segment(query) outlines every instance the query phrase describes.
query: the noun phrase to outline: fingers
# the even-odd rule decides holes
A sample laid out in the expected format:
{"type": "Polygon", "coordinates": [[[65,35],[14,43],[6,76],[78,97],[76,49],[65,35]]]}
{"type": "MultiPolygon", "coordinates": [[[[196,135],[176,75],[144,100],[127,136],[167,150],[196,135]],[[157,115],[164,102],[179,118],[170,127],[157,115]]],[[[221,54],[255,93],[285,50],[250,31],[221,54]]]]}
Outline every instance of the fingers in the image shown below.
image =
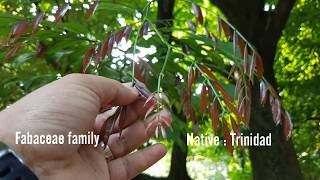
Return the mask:
{"type": "MultiPolygon", "coordinates": [[[[141,100],[139,99],[137,100],[131,104],[128,105],[127,108],[125,120],[123,128],[124,127],[126,127],[130,125],[135,122],[138,118],[144,116],[148,108],[148,106],[144,106],[144,100],[141,100]]],[[[114,109],[107,111],[98,115],[96,118],[95,124],[94,127],[95,132],[99,133],[100,129],[103,124],[115,111],[114,109]]],[[[119,128],[119,121],[117,121],[114,128],[113,132],[118,132],[119,128]]]]}
{"type": "Polygon", "coordinates": [[[135,149],[137,148],[146,141],[152,136],[152,133],[148,134],[147,135],[145,122],[139,121],[137,121],[123,131],[121,137],[118,132],[112,135],[111,135],[109,140],[108,145],[114,157],[117,158],[125,155],[131,152],[135,149]]]}
{"type": "Polygon", "coordinates": [[[143,143],[148,140],[151,136],[146,133],[144,122],[140,121],[137,121],[123,131],[121,136],[119,136],[119,133],[114,133],[116,134],[111,135],[109,140],[108,145],[112,153],[115,158],[121,157],[131,152],[138,147],[143,143]]]}
{"type": "Polygon", "coordinates": [[[97,96],[99,101],[100,101],[101,108],[111,104],[112,105],[126,105],[131,103],[135,101],[138,97],[138,92],[136,89],[129,86],[124,85],[117,81],[99,76],[84,74],[71,74],[66,76],[61,80],[64,81],[69,81],[69,83],[72,83],[87,88],[93,92],[97,96]]]}
{"type": "MultiPolygon", "coordinates": [[[[125,155],[130,153],[135,149],[145,142],[151,137],[153,136],[158,123],[155,116],[153,116],[144,121],[138,121],[128,127],[122,132],[121,137],[118,133],[111,135],[109,140],[108,145],[114,157],[117,158],[125,155]]],[[[162,110],[161,115],[163,119],[165,119],[170,118],[170,114],[162,110]]]]}
{"type": "Polygon", "coordinates": [[[159,160],[166,154],[167,150],[165,146],[161,144],[158,144],[151,146],[144,149],[128,155],[121,158],[119,158],[109,162],[108,165],[109,165],[110,179],[115,179],[124,180],[131,179],[146,169],[151,166],[159,160]]]}
{"type": "MultiPolygon", "coordinates": [[[[141,99],[129,105],[128,106],[126,113],[126,117],[125,120],[123,127],[126,127],[130,125],[134,122],[139,118],[143,117],[147,111],[149,107],[147,104],[145,107],[145,100],[141,100],[141,99]]],[[[114,132],[118,132],[119,130],[119,121],[117,121],[114,128],[114,132]]]]}

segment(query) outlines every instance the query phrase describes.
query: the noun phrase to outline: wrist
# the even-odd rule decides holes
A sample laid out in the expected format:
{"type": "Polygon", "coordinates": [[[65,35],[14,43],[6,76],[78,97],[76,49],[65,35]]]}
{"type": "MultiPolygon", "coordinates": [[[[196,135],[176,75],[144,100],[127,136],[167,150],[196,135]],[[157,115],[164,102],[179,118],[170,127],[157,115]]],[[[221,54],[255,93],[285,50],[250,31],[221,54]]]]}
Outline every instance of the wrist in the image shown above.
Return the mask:
{"type": "Polygon", "coordinates": [[[7,118],[5,114],[6,114],[5,111],[7,110],[4,110],[0,112],[0,141],[4,142],[6,144],[11,147],[12,142],[8,142],[13,138],[11,138],[9,136],[10,133],[8,132],[10,128],[8,126],[7,118]]]}
{"type": "Polygon", "coordinates": [[[5,144],[20,157],[22,157],[21,148],[16,144],[15,143],[15,137],[14,126],[15,122],[11,121],[10,121],[9,117],[10,118],[7,114],[7,109],[0,112],[0,142],[2,142],[5,144]]]}
{"type": "Polygon", "coordinates": [[[22,159],[9,147],[7,145],[0,141],[0,170],[1,174],[0,175],[0,179],[9,180],[17,179],[21,179],[38,180],[37,176],[24,164],[22,159]]]}
{"type": "Polygon", "coordinates": [[[0,112],[0,141],[4,143],[5,144],[17,154],[20,156],[21,155],[19,149],[15,144],[14,139],[15,141],[14,133],[10,131],[12,131],[12,126],[14,123],[12,122],[9,124],[8,116],[6,114],[7,109],[0,112]]]}
{"type": "Polygon", "coordinates": [[[22,168],[21,170],[17,170],[16,174],[17,173],[24,172],[28,173],[26,177],[30,177],[30,174],[33,178],[32,172],[33,168],[28,164],[26,162],[26,158],[28,158],[24,156],[22,152],[22,147],[15,143],[15,129],[16,121],[15,123],[13,119],[7,115],[7,111],[8,109],[5,110],[0,112],[0,143],[2,144],[2,148],[5,146],[7,146],[8,151],[2,150],[3,154],[4,152],[8,152],[12,154],[16,158],[10,160],[8,159],[11,163],[14,167],[11,168],[22,168]],[[17,163],[19,160],[20,164],[21,165],[17,164],[17,163]],[[12,162],[17,161],[15,164],[12,162]]]}

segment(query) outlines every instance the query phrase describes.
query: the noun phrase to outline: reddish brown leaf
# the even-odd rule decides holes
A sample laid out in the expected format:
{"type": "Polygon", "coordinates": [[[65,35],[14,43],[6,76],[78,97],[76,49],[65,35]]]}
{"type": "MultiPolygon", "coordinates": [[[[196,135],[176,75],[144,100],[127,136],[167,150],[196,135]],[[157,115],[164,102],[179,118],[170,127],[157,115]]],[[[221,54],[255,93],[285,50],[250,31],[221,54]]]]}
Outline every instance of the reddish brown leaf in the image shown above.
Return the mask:
{"type": "Polygon", "coordinates": [[[244,53],[244,48],[246,43],[245,42],[239,35],[238,37],[238,44],[240,51],[241,56],[243,57],[244,53]]]}
{"type": "Polygon", "coordinates": [[[155,97],[157,100],[161,105],[162,106],[163,106],[168,109],[170,109],[170,103],[168,97],[163,93],[159,93],[155,94],[155,97]]]}
{"type": "Polygon", "coordinates": [[[199,133],[199,122],[198,121],[194,121],[193,128],[193,133],[196,135],[200,134],[199,133]]]}
{"type": "Polygon", "coordinates": [[[232,126],[232,128],[235,134],[236,133],[238,135],[240,135],[239,131],[238,126],[233,117],[231,116],[230,115],[230,119],[232,126]]]}
{"type": "Polygon", "coordinates": [[[275,97],[274,103],[275,113],[276,113],[274,121],[275,121],[276,125],[278,125],[280,123],[281,119],[281,104],[280,99],[276,98],[275,97]]]}
{"type": "Polygon", "coordinates": [[[96,55],[95,53],[96,56],[95,61],[95,65],[96,67],[101,63],[102,59],[101,55],[102,53],[101,54],[102,49],[102,45],[97,45],[96,48],[96,55]]]}
{"type": "Polygon", "coordinates": [[[235,114],[239,122],[240,121],[244,121],[242,117],[239,113],[236,108],[233,104],[234,103],[229,102],[228,100],[224,100],[224,101],[226,105],[233,114],[235,114]]]}
{"type": "Polygon", "coordinates": [[[263,76],[264,72],[263,64],[261,56],[256,52],[254,52],[253,55],[254,57],[253,58],[255,62],[255,67],[258,79],[261,80],[263,76]]]}
{"type": "Polygon", "coordinates": [[[132,30],[132,25],[128,25],[130,26],[126,26],[123,35],[124,33],[124,36],[127,42],[131,34],[132,30]]]}
{"type": "Polygon", "coordinates": [[[115,42],[115,36],[113,35],[111,35],[108,41],[108,46],[107,55],[110,56],[113,48],[113,46],[115,42]]]}
{"type": "Polygon", "coordinates": [[[125,127],[125,123],[126,115],[127,106],[123,106],[122,105],[121,110],[119,117],[119,137],[120,135],[121,137],[122,131],[125,127]]]}
{"type": "Polygon", "coordinates": [[[145,83],[145,79],[141,70],[141,66],[140,68],[139,64],[135,63],[134,66],[134,77],[138,80],[143,83],[145,83]]]}
{"type": "Polygon", "coordinates": [[[272,106],[272,105],[274,102],[274,98],[271,94],[269,97],[269,102],[271,106],[272,106]]]}
{"type": "Polygon", "coordinates": [[[136,63],[137,67],[139,70],[143,79],[144,80],[140,82],[142,82],[146,84],[147,84],[148,81],[147,80],[149,76],[152,71],[152,68],[149,63],[148,63],[143,59],[139,57],[138,56],[139,61],[140,62],[136,63]]]}
{"type": "Polygon", "coordinates": [[[273,97],[269,96],[270,98],[269,97],[271,108],[272,113],[273,117],[273,122],[274,120],[275,124],[277,124],[276,119],[277,113],[276,115],[277,111],[277,107],[274,102],[275,102],[273,97]]]}
{"type": "Polygon", "coordinates": [[[20,20],[22,21],[17,22],[13,28],[12,33],[13,34],[9,37],[13,40],[17,39],[24,34],[27,29],[28,25],[28,21],[24,20],[20,20]]]}
{"type": "Polygon", "coordinates": [[[189,93],[189,95],[192,89],[192,85],[194,81],[195,77],[194,78],[195,72],[195,71],[193,67],[191,65],[188,72],[188,80],[187,89],[189,93]]]}
{"type": "Polygon", "coordinates": [[[195,68],[194,75],[194,82],[198,80],[200,76],[200,72],[196,69],[195,68]]]}
{"type": "Polygon", "coordinates": [[[44,17],[44,13],[40,12],[42,13],[38,13],[33,21],[32,26],[32,33],[33,33],[37,30],[38,26],[42,21],[44,17]]]}
{"type": "Polygon", "coordinates": [[[105,57],[109,49],[109,41],[110,37],[108,38],[102,43],[101,47],[98,52],[99,54],[100,61],[102,61],[105,57]]]}
{"type": "Polygon", "coordinates": [[[69,7],[69,4],[66,4],[62,7],[58,8],[58,10],[56,12],[55,17],[55,21],[56,23],[59,22],[66,13],[69,7]]]}
{"type": "Polygon", "coordinates": [[[244,117],[244,106],[245,102],[244,93],[243,89],[241,89],[238,96],[238,111],[242,117],[243,115],[244,117]]]}
{"type": "Polygon", "coordinates": [[[213,103],[213,107],[211,113],[212,125],[215,135],[219,134],[218,133],[218,128],[219,112],[219,106],[217,100],[215,99],[213,103]]]}
{"type": "Polygon", "coordinates": [[[235,89],[235,93],[238,92],[240,92],[242,85],[242,77],[239,77],[239,78],[236,83],[235,89]]]}
{"type": "Polygon", "coordinates": [[[140,80],[135,79],[134,82],[134,86],[138,91],[140,96],[146,99],[148,99],[148,98],[150,95],[151,94],[148,89],[144,83],[139,81],[140,80]]]}
{"type": "Polygon", "coordinates": [[[247,90],[246,92],[247,96],[244,115],[245,119],[245,123],[248,127],[251,117],[251,105],[252,99],[251,88],[252,88],[250,83],[249,82],[248,80],[247,82],[247,86],[246,90],[247,90]]]}
{"type": "Polygon", "coordinates": [[[125,34],[124,35],[124,30],[126,29],[123,28],[117,32],[115,36],[115,41],[117,44],[121,41],[125,34]]]}
{"type": "Polygon", "coordinates": [[[192,2],[192,6],[195,16],[196,14],[197,19],[200,24],[203,24],[203,17],[201,9],[199,6],[193,3],[192,2]]]}
{"type": "Polygon", "coordinates": [[[147,111],[144,118],[144,122],[151,114],[152,116],[152,112],[153,114],[157,106],[155,105],[157,104],[155,104],[151,106],[147,111]]]}
{"type": "Polygon", "coordinates": [[[106,120],[104,122],[101,128],[99,135],[99,142],[103,141],[105,143],[103,144],[108,144],[108,140],[110,136],[111,135],[114,128],[115,123],[119,116],[122,108],[120,106],[116,108],[115,113],[106,120]]]}
{"type": "Polygon", "coordinates": [[[202,64],[199,64],[199,67],[203,73],[204,73],[213,81],[213,85],[215,88],[216,89],[221,93],[224,97],[225,98],[231,102],[233,101],[231,96],[226,92],[222,86],[218,83],[216,78],[212,71],[209,70],[208,67],[202,64]]]}
{"type": "Polygon", "coordinates": [[[265,82],[268,90],[269,90],[270,94],[271,95],[275,97],[276,98],[280,98],[277,93],[275,89],[267,82],[265,82]]]}
{"type": "Polygon", "coordinates": [[[236,30],[234,30],[233,33],[233,52],[234,56],[236,56],[237,50],[238,39],[238,35],[236,30]]]}
{"type": "Polygon", "coordinates": [[[255,66],[255,62],[253,58],[251,60],[249,74],[249,78],[252,83],[254,82],[253,79],[255,77],[253,77],[255,66]]]}
{"type": "Polygon", "coordinates": [[[20,44],[15,44],[17,45],[14,45],[10,51],[6,54],[5,59],[6,60],[7,60],[15,56],[19,50],[20,50],[21,46],[20,44]]]}
{"type": "Polygon", "coordinates": [[[43,58],[45,54],[48,49],[48,47],[46,47],[46,45],[40,42],[38,45],[38,48],[36,56],[38,58],[43,58]]]}
{"type": "Polygon", "coordinates": [[[232,154],[233,156],[233,151],[232,138],[230,134],[230,131],[227,124],[225,120],[223,118],[222,126],[223,134],[225,141],[225,143],[227,147],[227,149],[231,156],[232,154]]]}
{"type": "Polygon", "coordinates": [[[183,111],[187,118],[188,119],[190,119],[191,113],[191,102],[190,95],[187,95],[190,93],[185,93],[183,99],[183,111]]]}
{"type": "Polygon", "coordinates": [[[213,84],[214,88],[218,90],[223,96],[224,99],[230,102],[233,102],[233,99],[232,98],[220,84],[216,81],[214,81],[213,84]]]}
{"type": "Polygon", "coordinates": [[[102,44],[101,47],[100,51],[99,51],[101,59],[104,59],[106,56],[109,49],[109,39],[111,38],[107,38],[102,44]]]}
{"type": "Polygon", "coordinates": [[[221,25],[221,21],[222,21],[219,15],[218,18],[218,22],[217,29],[219,36],[220,39],[221,37],[221,28],[222,30],[221,25]]]}
{"type": "MultiPolygon", "coordinates": [[[[240,132],[237,124],[232,116],[230,116],[230,119],[232,126],[233,131],[236,135],[238,138],[240,136],[240,132]]],[[[242,148],[243,147],[241,143],[240,137],[238,140],[238,145],[242,146],[240,147],[242,148]]]]}
{"type": "Polygon", "coordinates": [[[204,27],[204,30],[207,38],[212,39],[211,35],[207,28],[208,27],[204,27]]]}
{"type": "Polygon", "coordinates": [[[283,115],[282,124],[283,122],[283,132],[285,137],[287,141],[290,139],[292,132],[292,123],[290,115],[287,111],[286,111],[282,113],[283,115]]]}
{"type": "Polygon", "coordinates": [[[95,0],[97,1],[93,1],[95,2],[92,4],[87,12],[87,16],[89,17],[93,16],[93,15],[97,8],[97,6],[99,2],[99,0],[95,0]]]}
{"type": "Polygon", "coordinates": [[[142,25],[142,26],[139,33],[139,37],[143,37],[143,35],[147,35],[148,33],[148,29],[149,25],[147,21],[145,21],[142,25]]]}
{"type": "Polygon", "coordinates": [[[199,67],[203,73],[205,73],[211,80],[216,81],[216,78],[212,71],[209,70],[208,67],[203,64],[199,64],[199,67]]]}
{"type": "Polygon", "coordinates": [[[188,20],[186,21],[188,25],[190,30],[192,30],[195,34],[196,30],[196,26],[190,21],[188,20]]]}
{"type": "Polygon", "coordinates": [[[241,92],[242,94],[242,86],[241,88],[242,84],[242,77],[240,76],[236,83],[236,84],[234,92],[234,96],[235,98],[238,93],[238,97],[241,92]]]}
{"type": "Polygon", "coordinates": [[[276,125],[278,125],[280,123],[280,119],[279,119],[281,116],[281,107],[280,100],[278,98],[274,98],[274,97],[270,95],[269,98],[270,103],[271,107],[272,115],[273,115],[273,119],[276,125]]]}
{"type": "Polygon", "coordinates": [[[189,48],[188,45],[184,44],[183,46],[182,44],[182,50],[184,53],[188,53],[189,52],[189,48]]]}
{"type": "Polygon", "coordinates": [[[213,34],[211,38],[213,42],[213,49],[216,50],[217,39],[213,34]]]}
{"type": "Polygon", "coordinates": [[[268,94],[267,95],[268,91],[268,90],[266,86],[264,81],[260,81],[260,101],[263,106],[266,102],[268,94]]]}
{"type": "Polygon", "coordinates": [[[81,72],[84,73],[85,73],[88,67],[95,52],[95,48],[92,48],[88,50],[84,56],[83,60],[82,61],[82,67],[81,72]]]}
{"type": "Polygon", "coordinates": [[[160,118],[161,118],[160,122],[162,126],[163,127],[167,128],[171,126],[172,118],[167,116],[162,116],[160,112],[160,118]]]}
{"type": "Polygon", "coordinates": [[[157,100],[156,101],[155,94],[156,93],[151,93],[147,99],[145,101],[144,106],[145,108],[148,104],[148,106],[151,105],[155,105],[157,100]]]}
{"type": "Polygon", "coordinates": [[[228,80],[233,74],[234,76],[234,74],[236,70],[236,65],[234,64],[231,68],[228,75],[228,80]]]}
{"type": "Polygon", "coordinates": [[[218,18],[218,23],[221,25],[219,26],[223,28],[222,29],[228,41],[229,40],[231,39],[231,34],[229,26],[224,20],[219,17],[218,18]]]}
{"type": "Polygon", "coordinates": [[[200,95],[200,113],[203,117],[203,114],[209,103],[208,91],[208,87],[205,85],[203,85],[202,88],[200,95]]]}
{"type": "Polygon", "coordinates": [[[247,42],[244,49],[243,60],[243,65],[244,73],[247,73],[248,69],[248,52],[247,47],[248,49],[248,45],[247,42]]]}
{"type": "Polygon", "coordinates": [[[148,22],[145,22],[143,28],[143,35],[147,35],[148,34],[148,30],[149,24],[148,22]]]}

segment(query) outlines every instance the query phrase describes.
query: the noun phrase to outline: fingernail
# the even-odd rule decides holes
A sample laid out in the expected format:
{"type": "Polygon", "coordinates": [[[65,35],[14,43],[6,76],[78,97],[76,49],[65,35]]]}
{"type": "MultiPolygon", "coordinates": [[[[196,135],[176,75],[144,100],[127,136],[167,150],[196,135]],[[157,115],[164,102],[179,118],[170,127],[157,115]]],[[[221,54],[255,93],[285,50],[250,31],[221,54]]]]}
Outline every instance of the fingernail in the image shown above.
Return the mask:
{"type": "Polygon", "coordinates": [[[164,144],[160,144],[160,143],[156,145],[157,146],[158,146],[159,151],[157,152],[163,156],[167,153],[167,149],[165,145],[164,144]]]}

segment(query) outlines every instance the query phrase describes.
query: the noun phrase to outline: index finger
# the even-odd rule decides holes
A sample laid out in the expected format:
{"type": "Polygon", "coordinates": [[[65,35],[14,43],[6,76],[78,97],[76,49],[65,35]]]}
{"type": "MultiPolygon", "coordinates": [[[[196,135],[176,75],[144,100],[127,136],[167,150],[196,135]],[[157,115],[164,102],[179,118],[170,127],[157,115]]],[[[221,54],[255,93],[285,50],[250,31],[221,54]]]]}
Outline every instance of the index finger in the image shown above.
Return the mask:
{"type": "Polygon", "coordinates": [[[94,95],[96,99],[99,103],[100,104],[100,108],[104,108],[108,105],[125,105],[130,104],[135,101],[138,97],[138,92],[135,88],[124,85],[121,83],[117,81],[103,77],[94,75],[84,74],[72,74],[64,77],[64,81],[70,81],[73,83],[77,84],[90,90],[94,95]]]}

